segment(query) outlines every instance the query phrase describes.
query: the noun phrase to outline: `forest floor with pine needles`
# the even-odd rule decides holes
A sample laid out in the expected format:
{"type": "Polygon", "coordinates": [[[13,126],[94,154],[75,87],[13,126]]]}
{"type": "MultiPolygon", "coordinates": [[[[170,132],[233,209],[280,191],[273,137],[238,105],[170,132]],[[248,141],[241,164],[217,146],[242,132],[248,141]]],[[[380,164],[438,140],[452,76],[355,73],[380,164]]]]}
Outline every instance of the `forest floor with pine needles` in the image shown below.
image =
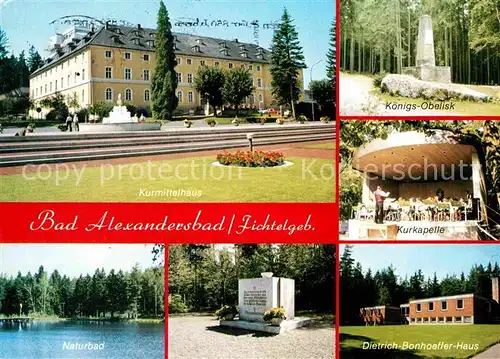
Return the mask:
{"type": "Polygon", "coordinates": [[[483,352],[500,341],[500,325],[388,325],[383,326],[340,326],[341,357],[354,359],[375,358],[384,358],[419,359],[424,358],[447,359],[460,359],[473,358],[479,353],[483,352]],[[389,349],[373,347],[378,344],[389,344],[393,346],[389,349]],[[366,348],[370,344],[372,349],[366,348]]]}

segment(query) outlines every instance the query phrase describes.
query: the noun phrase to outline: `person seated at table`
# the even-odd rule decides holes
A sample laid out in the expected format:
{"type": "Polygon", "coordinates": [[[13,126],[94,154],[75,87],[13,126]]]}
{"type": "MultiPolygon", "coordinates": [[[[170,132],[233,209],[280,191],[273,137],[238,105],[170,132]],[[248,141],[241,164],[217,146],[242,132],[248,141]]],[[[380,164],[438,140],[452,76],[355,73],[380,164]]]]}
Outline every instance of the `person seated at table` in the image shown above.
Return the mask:
{"type": "Polygon", "coordinates": [[[442,202],[445,197],[444,196],[444,192],[440,187],[436,192],[436,196],[438,201],[441,202],[442,202]]]}

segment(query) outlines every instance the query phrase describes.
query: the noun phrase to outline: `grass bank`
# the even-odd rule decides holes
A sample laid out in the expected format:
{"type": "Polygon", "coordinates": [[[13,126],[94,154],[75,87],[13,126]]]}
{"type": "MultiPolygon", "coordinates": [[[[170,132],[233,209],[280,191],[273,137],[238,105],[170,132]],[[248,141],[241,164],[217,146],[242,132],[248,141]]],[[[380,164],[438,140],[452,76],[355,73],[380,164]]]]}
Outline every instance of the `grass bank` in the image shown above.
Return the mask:
{"type": "Polygon", "coordinates": [[[477,354],[484,351],[493,345],[500,342],[500,325],[427,325],[423,326],[411,325],[389,325],[385,326],[371,326],[367,327],[357,326],[340,326],[341,357],[354,359],[375,358],[402,358],[417,359],[422,358],[449,359],[453,358],[458,359],[472,358],[477,354]],[[380,344],[388,344],[393,345],[391,349],[376,347],[380,344]]]}

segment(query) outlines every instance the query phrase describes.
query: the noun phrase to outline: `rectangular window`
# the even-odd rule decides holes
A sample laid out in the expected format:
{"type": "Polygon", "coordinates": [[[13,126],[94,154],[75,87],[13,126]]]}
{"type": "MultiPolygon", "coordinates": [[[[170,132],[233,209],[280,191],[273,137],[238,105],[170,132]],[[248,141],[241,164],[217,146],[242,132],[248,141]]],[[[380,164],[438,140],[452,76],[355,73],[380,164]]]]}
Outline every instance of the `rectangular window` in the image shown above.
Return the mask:
{"type": "Polygon", "coordinates": [[[84,102],[84,91],[82,88],[81,101],[83,105],[84,102]]]}
{"type": "Polygon", "coordinates": [[[457,309],[463,309],[463,304],[464,306],[463,299],[458,299],[457,302],[457,309]]]}
{"type": "Polygon", "coordinates": [[[64,63],[65,62],[61,63],[61,71],[64,67],[64,63]]]}
{"type": "Polygon", "coordinates": [[[206,64],[205,60],[200,60],[200,66],[205,66],[206,64]]]}
{"type": "Polygon", "coordinates": [[[82,69],[82,81],[86,80],[85,79],[85,69],[82,69]]]}
{"type": "Polygon", "coordinates": [[[262,88],[262,80],[263,79],[259,78],[257,80],[257,86],[258,88],[262,88]]]}
{"type": "Polygon", "coordinates": [[[150,79],[150,75],[149,70],[143,70],[143,80],[145,81],[149,81],[150,79]]]}
{"type": "Polygon", "coordinates": [[[45,84],[45,95],[47,92],[47,84],[45,84]]]}
{"type": "Polygon", "coordinates": [[[112,52],[110,50],[106,50],[105,53],[105,58],[111,58],[112,56],[112,52]]]}
{"type": "Polygon", "coordinates": [[[251,72],[253,69],[253,65],[249,65],[248,67],[251,72]]]}
{"type": "Polygon", "coordinates": [[[192,65],[192,60],[191,59],[187,59],[187,65],[192,65]]]}
{"type": "Polygon", "coordinates": [[[129,68],[125,68],[125,74],[124,76],[126,80],[131,80],[132,76],[132,70],[129,68]]]}
{"type": "Polygon", "coordinates": [[[214,62],[214,66],[217,67],[219,66],[219,62],[214,62]]]}
{"type": "Polygon", "coordinates": [[[150,92],[149,90],[145,90],[144,93],[144,101],[147,102],[150,100],[150,92]]]}
{"type": "Polygon", "coordinates": [[[193,99],[193,92],[189,92],[188,95],[188,99],[189,103],[193,103],[194,102],[193,99]]]}
{"type": "Polygon", "coordinates": [[[176,73],[177,77],[177,82],[180,83],[182,82],[182,74],[180,73],[176,73]]]}
{"type": "Polygon", "coordinates": [[[257,65],[256,68],[256,70],[260,72],[261,70],[261,65],[257,65]]]}
{"type": "Polygon", "coordinates": [[[33,88],[31,97],[34,98],[35,96],[35,91],[33,88]]]}
{"type": "Polygon", "coordinates": [[[416,306],[416,312],[421,312],[421,303],[417,303],[416,306]]]}
{"type": "Polygon", "coordinates": [[[77,81],[77,74],[75,71],[74,76],[74,83],[78,82],[77,81]]]}
{"type": "Polygon", "coordinates": [[[106,67],[105,70],[105,78],[110,79],[112,78],[112,68],[110,67],[106,67]]]}
{"type": "Polygon", "coordinates": [[[191,73],[189,73],[187,78],[187,82],[191,84],[192,82],[193,84],[193,74],[191,73]]]}
{"type": "Polygon", "coordinates": [[[177,64],[177,65],[181,65],[182,63],[181,58],[176,58],[175,60],[177,64]]]}
{"type": "Polygon", "coordinates": [[[231,63],[229,63],[228,66],[229,69],[233,68],[233,64],[231,63]]]}
{"type": "Polygon", "coordinates": [[[50,90],[48,91],[52,92],[52,82],[50,82],[50,88],[49,86],[50,90]]]}
{"type": "Polygon", "coordinates": [[[243,69],[245,68],[245,65],[243,64],[242,63],[240,67],[243,69]]]}
{"type": "Polygon", "coordinates": [[[59,81],[55,80],[55,91],[59,90],[58,89],[58,82],[59,81]]]}
{"type": "Polygon", "coordinates": [[[428,310],[430,311],[434,311],[434,304],[433,302],[429,302],[428,305],[428,310]]]}
{"type": "Polygon", "coordinates": [[[70,75],[68,75],[67,78],[67,86],[71,85],[70,84],[70,75]]]}
{"type": "Polygon", "coordinates": [[[143,56],[143,60],[147,62],[149,62],[150,56],[149,54],[144,54],[143,56]]]}
{"type": "Polygon", "coordinates": [[[61,81],[61,88],[63,88],[64,87],[63,83],[63,79],[64,79],[62,76],[61,81]]]}
{"type": "Polygon", "coordinates": [[[125,52],[125,60],[131,60],[131,53],[129,52],[125,52]]]}
{"type": "Polygon", "coordinates": [[[441,309],[442,311],[446,311],[447,309],[447,301],[442,301],[441,304],[441,309]]]}

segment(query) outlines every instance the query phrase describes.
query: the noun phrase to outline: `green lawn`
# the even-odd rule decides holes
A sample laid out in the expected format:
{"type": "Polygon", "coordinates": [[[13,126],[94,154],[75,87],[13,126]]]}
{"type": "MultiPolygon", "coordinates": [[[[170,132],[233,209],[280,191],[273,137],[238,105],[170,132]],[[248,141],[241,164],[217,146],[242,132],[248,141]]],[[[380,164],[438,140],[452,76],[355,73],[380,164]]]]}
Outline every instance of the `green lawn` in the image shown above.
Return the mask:
{"type": "MultiPolygon", "coordinates": [[[[451,102],[455,103],[455,109],[453,114],[477,116],[486,115],[495,115],[500,114],[500,103],[486,102],[488,103],[468,101],[451,100],[451,102]]],[[[425,102],[429,102],[430,101],[420,98],[410,98],[398,96],[392,96],[387,93],[381,93],[379,89],[376,89],[371,92],[378,97],[384,103],[390,102],[395,103],[415,104],[420,105],[425,102]]],[[[488,92],[492,90],[488,89],[489,91],[482,91],[484,92],[488,92]]],[[[443,110],[439,112],[447,112],[443,110]]],[[[430,102],[436,102],[435,100],[430,102]]]]}
{"type": "Polygon", "coordinates": [[[354,327],[340,326],[341,358],[361,359],[366,358],[407,358],[414,359],[421,358],[450,359],[471,358],[495,344],[500,342],[500,325],[414,325],[408,326],[398,325],[388,326],[360,326],[354,327]],[[397,344],[398,349],[363,349],[363,343],[379,344],[392,343],[397,344]],[[403,349],[404,342],[411,344],[438,345],[442,347],[446,344],[451,346],[447,349],[441,348],[415,348],[403,349]],[[458,348],[460,342],[466,348],[458,348]]]}
{"type": "Polygon", "coordinates": [[[299,146],[299,148],[312,149],[330,150],[334,150],[335,148],[335,142],[330,142],[326,143],[312,144],[299,146]]]}
{"type": "Polygon", "coordinates": [[[56,201],[79,202],[334,202],[335,168],[333,160],[306,158],[286,158],[286,160],[294,162],[294,166],[279,168],[256,168],[214,167],[215,156],[167,160],[156,162],[139,162],[127,164],[80,168],[77,175],[73,165],[58,164],[69,170],[47,172],[47,165],[44,172],[27,174],[26,178],[22,175],[8,175],[0,176],[0,201],[30,201],[39,202],[56,201]],[[176,190],[184,193],[168,193],[176,190]]]}

